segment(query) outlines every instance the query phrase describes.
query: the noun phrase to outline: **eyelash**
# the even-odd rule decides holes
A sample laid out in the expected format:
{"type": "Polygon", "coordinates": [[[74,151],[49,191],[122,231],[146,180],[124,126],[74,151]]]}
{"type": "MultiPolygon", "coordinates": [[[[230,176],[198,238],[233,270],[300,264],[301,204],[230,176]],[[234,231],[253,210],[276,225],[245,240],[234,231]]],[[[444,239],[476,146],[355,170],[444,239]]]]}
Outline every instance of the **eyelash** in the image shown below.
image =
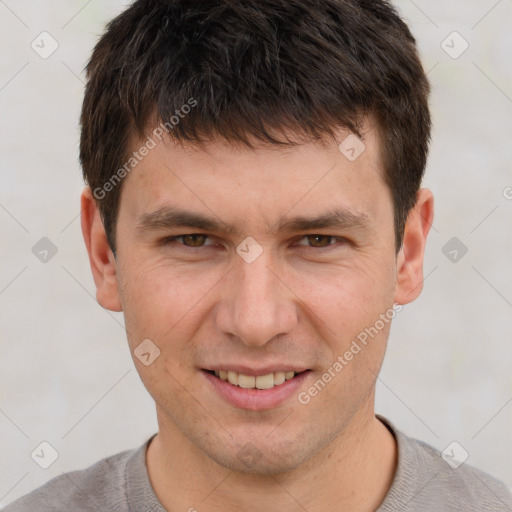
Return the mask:
{"type": "MultiPolygon", "coordinates": [[[[349,241],[342,237],[338,237],[330,235],[318,234],[308,234],[303,236],[298,240],[306,239],[310,237],[324,237],[329,238],[332,240],[337,240],[338,242],[334,244],[330,244],[326,246],[322,247],[318,247],[307,245],[301,245],[301,247],[305,247],[311,249],[324,249],[324,250],[347,244],[349,241]]],[[[162,245],[168,245],[175,242],[179,239],[183,239],[188,236],[206,236],[206,238],[212,240],[209,236],[202,233],[188,233],[186,234],[168,237],[162,240],[162,245]]],[[[198,246],[197,247],[185,245],[186,244],[177,242],[177,244],[187,249],[202,249],[205,247],[210,247],[215,244],[198,246]]]]}

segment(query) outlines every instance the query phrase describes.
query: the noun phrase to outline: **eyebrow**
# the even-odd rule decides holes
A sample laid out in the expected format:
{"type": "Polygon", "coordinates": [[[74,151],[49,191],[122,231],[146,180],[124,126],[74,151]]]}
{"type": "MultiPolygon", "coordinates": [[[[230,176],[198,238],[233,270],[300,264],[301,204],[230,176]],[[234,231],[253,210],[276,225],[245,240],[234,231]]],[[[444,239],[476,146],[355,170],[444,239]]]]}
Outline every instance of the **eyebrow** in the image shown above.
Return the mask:
{"type": "MultiPolygon", "coordinates": [[[[176,207],[166,206],[153,212],[145,213],[140,216],[135,227],[140,232],[181,227],[190,227],[212,232],[222,232],[232,235],[241,235],[243,231],[237,225],[230,225],[215,218],[200,213],[188,211],[176,207]]],[[[358,229],[368,229],[371,224],[370,218],[364,213],[345,209],[335,208],[314,217],[297,216],[290,218],[284,217],[268,229],[278,233],[285,232],[304,231],[329,228],[358,229]]]]}

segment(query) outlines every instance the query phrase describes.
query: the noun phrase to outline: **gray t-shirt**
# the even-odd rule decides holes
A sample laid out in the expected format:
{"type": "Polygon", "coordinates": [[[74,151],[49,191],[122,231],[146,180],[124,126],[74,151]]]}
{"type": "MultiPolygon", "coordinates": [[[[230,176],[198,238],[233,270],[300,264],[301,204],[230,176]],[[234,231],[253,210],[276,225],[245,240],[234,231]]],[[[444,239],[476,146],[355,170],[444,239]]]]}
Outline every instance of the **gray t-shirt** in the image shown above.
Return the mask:
{"type": "MultiPolygon", "coordinates": [[[[504,484],[464,463],[455,470],[443,460],[439,451],[420,441],[411,438],[400,432],[386,419],[379,415],[380,419],[396,437],[398,449],[398,465],[394,480],[383,502],[376,512],[442,512],[446,511],[471,512],[512,512],[512,496],[504,484]]],[[[140,447],[108,457],[83,470],[70,472],[57,477],[25,496],[8,505],[3,512],[166,512],[153,491],[149,478],[146,463],[146,449],[154,435],[140,447]]]]}

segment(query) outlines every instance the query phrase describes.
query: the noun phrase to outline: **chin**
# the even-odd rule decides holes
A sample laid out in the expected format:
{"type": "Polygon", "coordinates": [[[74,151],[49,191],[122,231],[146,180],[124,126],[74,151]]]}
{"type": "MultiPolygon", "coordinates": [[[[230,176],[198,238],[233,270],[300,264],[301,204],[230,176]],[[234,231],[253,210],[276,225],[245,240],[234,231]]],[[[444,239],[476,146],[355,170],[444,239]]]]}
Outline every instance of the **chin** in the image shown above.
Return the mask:
{"type": "Polygon", "coordinates": [[[244,435],[243,440],[232,440],[229,446],[225,445],[204,447],[204,451],[213,461],[231,471],[243,474],[256,474],[268,476],[282,474],[299,466],[312,456],[314,450],[308,449],[309,445],[304,439],[299,440],[291,437],[282,431],[283,438],[269,440],[268,431],[262,436],[252,436],[244,435]]]}
{"type": "Polygon", "coordinates": [[[214,459],[217,463],[232,471],[242,474],[269,476],[273,476],[285,473],[294,469],[302,464],[303,460],[298,454],[288,451],[277,453],[271,450],[262,451],[253,445],[248,444],[235,453],[223,454],[218,458],[214,459]]]}

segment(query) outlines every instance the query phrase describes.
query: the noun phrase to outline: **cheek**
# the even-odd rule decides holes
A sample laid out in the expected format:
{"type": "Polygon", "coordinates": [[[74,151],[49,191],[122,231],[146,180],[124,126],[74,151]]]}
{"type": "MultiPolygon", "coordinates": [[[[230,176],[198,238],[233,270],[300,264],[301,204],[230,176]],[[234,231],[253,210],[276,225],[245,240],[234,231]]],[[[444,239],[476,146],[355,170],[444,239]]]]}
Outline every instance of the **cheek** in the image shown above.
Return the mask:
{"type": "Polygon", "coordinates": [[[178,266],[171,268],[166,264],[161,262],[153,264],[141,263],[135,261],[122,272],[121,297],[127,330],[130,338],[139,339],[149,338],[162,345],[166,339],[171,339],[175,342],[179,341],[185,335],[184,331],[202,314],[206,303],[205,298],[216,286],[223,274],[219,274],[191,272],[178,266]]]}
{"type": "Polygon", "coordinates": [[[330,269],[328,273],[319,274],[305,272],[294,279],[298,291],[297,295],[322,318],[334,324],[333,328],[336,332],[340,327],[360,324],[365,322],[374,321],[392,305],[395,285],[394,268],[389,260],[362,257],[347,264],[340,264],[330,269]]]}
{"type": "Polygon", "coordinates": [[[194,356],[198,352],[192,341],[197,328],[205,314],[204,307],[206,301],[202,300],[215,283],[214,279],[193,278],[185,272],[181,272],[161,264],[150,265],[133,262],[122,274],[122,298],[127,336],[133,359],[143,383],[159,404],[169,400],[168,391],[173,388],[172,401],[178,401],[183,398],[180,393],[194,370],[194,356]],[[146,338],[155,344],[159,351],[158,356],[147,366],[137,359],[137,348],[146,338]]]}
{"type": "Polygon", "coordinates": [[[323,371],[329,373],[326,377],[330,391],[322,395],[324,400],[342,400],[353,402],[354,407],[369,393],[382,363],[384,356],[392,318],[394,317],[393,302],[394,293],[393,276],[393,268],[389,261],[365,260],[361,258],[357,263],[346,267],[339,267],[336,272],[329,276],[318,277],[314,280],[305,278],[303,283],[304,302],[315,314],[308,317],[324,341],[324,356],[322,362],[323,371]]]}

